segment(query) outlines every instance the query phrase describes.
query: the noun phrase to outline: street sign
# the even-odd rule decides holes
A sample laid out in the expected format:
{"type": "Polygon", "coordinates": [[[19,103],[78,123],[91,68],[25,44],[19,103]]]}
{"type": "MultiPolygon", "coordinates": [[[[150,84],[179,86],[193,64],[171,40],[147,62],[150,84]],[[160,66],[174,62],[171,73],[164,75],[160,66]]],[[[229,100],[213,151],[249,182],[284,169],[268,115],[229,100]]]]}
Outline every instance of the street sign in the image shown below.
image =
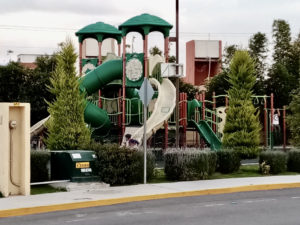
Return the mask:
{"type": "Polygon", "coordinates": [[[148,79],[146,78],[144,78],[144,80],[139,91],[140,100],[141,100],[144,105],[148,106],[154,94],[154,91],[148,79]]]}

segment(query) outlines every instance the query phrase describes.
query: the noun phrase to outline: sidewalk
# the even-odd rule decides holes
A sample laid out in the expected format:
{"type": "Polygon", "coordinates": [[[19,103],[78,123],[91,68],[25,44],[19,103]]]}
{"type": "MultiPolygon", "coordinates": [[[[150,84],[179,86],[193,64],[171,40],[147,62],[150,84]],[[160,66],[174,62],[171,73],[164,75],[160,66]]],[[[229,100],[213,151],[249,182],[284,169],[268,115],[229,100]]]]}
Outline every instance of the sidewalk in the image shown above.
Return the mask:
{"type": "Polygon", "coordinates": [[[277,176],[261,177],[239,178],[208,180],[192,181],[168,183],[131,185],[132,186],[106,187],[99,189],[80,190],[28,196],[14,196],[6,198],[0,198],[0,217],[24,215],[62,210],[76,209],[80,208],[98,206],[117,204],[122,203],[155,199],[202,195],[230,193],[236,192],[290,188],[296,188],[300,187],[300,175],[292,176],[277,176]]]}

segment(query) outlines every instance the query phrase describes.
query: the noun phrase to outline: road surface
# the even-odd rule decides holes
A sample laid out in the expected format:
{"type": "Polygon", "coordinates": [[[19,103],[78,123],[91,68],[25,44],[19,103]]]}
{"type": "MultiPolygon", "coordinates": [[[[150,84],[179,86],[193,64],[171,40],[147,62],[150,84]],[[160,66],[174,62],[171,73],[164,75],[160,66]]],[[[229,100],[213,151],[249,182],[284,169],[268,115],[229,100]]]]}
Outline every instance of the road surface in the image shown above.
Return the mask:
{"type": "Polygon", "coordinates": [[[56,212],[25,216],[6,218],[0,219],[0,225],[93,225],[122,225],[126,224],[133,225],[197,225],[201,224],[210,225],[272,225],[295,225],[300,224],[300,189],[286,189],[282,190],[260,191],[217,195],[177,198],[158,200],[153,200],[115,205],[109,206],[105,206],[74,210],[56,212]]]}

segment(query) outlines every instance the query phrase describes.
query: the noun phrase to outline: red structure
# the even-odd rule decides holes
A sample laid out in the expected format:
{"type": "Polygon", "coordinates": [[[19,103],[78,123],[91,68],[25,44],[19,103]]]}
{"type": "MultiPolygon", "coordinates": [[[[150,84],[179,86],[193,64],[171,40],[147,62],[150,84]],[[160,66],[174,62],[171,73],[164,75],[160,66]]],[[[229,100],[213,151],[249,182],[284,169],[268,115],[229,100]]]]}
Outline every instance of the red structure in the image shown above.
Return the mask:
{"type": "Polygon", "coordinates": [[[221,71],[222,46],[222,42],[213,40],[192,40],[186,43],[186,76],[183,80],[186,82],[196,86],[204,85],[206,80],[210,79],[221,71]]]}

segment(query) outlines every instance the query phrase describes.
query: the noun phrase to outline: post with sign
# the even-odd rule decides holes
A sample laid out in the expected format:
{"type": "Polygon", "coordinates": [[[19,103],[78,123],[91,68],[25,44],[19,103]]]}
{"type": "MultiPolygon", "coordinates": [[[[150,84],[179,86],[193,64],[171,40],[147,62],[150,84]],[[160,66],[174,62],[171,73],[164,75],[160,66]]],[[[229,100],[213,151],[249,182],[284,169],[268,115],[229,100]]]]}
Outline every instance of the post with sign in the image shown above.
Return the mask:
{"type": "Polygon", "coordinates": [[[147,180],[147,139],[146,134],[147,128],[146,124],[147,118],[147,109],[150,102],[154,94],[154,91],[148,79],[145,77],[143,82],[139,91],[139,95],[142,102],[144,106],[144,132],[143,139],[144,157],[144,184],[146,184],[147,180]]]}

